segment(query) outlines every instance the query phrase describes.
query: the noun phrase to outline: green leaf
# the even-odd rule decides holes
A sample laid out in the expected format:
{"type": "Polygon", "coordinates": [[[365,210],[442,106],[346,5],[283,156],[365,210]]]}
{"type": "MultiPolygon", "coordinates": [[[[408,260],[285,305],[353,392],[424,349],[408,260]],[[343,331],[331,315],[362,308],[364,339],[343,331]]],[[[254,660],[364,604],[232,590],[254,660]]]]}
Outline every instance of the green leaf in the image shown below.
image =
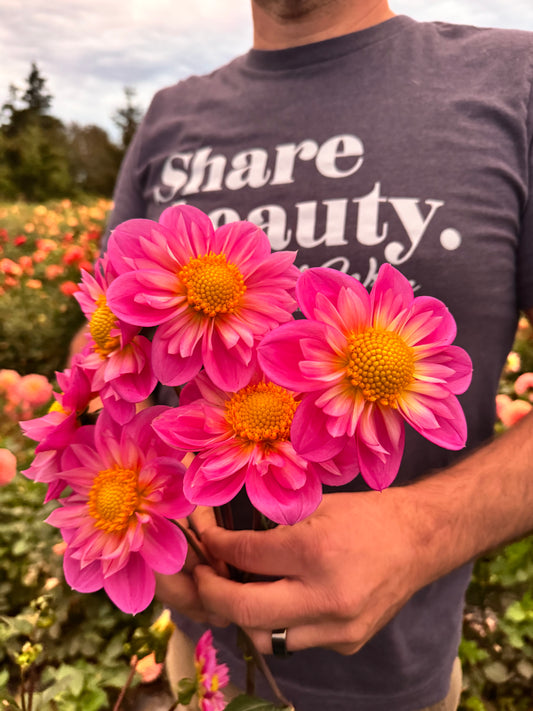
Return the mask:
{"type": "Polygon", "coordinates": [[[277,706],[271,702],[255,697],[250,696],[245,694],[241,694],[231,701],[226,707],[226,711],[293,711],[293,708],[289,706],[277,706]]]}

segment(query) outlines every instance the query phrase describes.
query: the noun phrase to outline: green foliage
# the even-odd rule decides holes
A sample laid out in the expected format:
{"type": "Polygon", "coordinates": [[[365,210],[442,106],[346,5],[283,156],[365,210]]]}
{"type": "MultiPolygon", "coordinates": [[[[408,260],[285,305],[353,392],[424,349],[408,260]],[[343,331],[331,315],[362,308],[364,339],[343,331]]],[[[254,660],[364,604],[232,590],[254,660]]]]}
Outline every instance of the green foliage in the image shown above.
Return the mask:
{"type": "Polygon", "coordinates": [[[132,101],[135,91],[131,88],[125,88],[125,106],[118,108],[113,118],[121,133],[120,145],[114,145],[104,130],[96,126],[79,127],[76,123],[67,126],[49,113],[53,98],[46,90],[46,79],[41,74],[37,65],[33,63],[26,79],[26,87],[23,91],[12,84],[9,99],[3,104],[0,126],[0,200],[44,201],[67,197],[78,200],[85,194],[111,197],[120,163],[140,121],[141,111],[132,101]]]}
{"type": "MultiPolygon", "coordinates": [[[[484,556],[477,561],[467,594],[462,643],[459,652],[462,663],[465,689],[460,707],[461,711],[531,711],[533,680],[533,607],[533,535],[513,543],[490,555],[484,556]]],[[[527,395],[517,397],[513,386],[519,374],[533,371],[533,341],[531,328],[522,321],[517,333],[512,356],[502,376],[500,391],[513,399],[527,399],[527,395]]],[[[501,421],[496,428],[499,433],[506,428],[501,421]]]]}

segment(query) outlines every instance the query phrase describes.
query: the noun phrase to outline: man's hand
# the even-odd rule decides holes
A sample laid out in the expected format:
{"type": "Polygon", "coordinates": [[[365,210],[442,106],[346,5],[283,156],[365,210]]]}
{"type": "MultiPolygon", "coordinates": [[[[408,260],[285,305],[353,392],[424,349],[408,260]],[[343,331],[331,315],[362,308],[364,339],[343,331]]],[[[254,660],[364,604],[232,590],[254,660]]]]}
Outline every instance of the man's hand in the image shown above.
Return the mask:
{"type": "Polygon", "coordinates": [[[355,652],[382,627],[417,590],[483,553],[533,532],[533,491],[531,463],[533,459],[533,412],[513,426],[506,433],[448,469],[404,487],[392,487],[382,492],[326,494],[316,513],[294,526],[283,526],[267,531],[227,531],[214,527],[205,528],[202,538],[212,555],[244,571],[280,578],[273,582],[240,584],[220,577],[206,566],[198,566],[194,572],[203,606],[210,613],[230,620],[245,628],[263,653],[271,653],[271,630],[288,627],[287,648],[291,651],[320,645],[348,655],[355,652]]]}
{"type": "Polygon", "coordinates": [[[194,572],[204,609],[219,617],[229,619],[246,629],[261,653],[271,653],[271,630],[288,627],[287,646],[290,651],[319,646],[329,648],[344,654],[353,654],[385,624],[425,581],[417,562],[416,545],[413,533],[413,512],[404,489],[390,489],[384,492],[329,494],[311,517],[293,526],[282,526],[266,531],[232,531],[211,527],[204,530],[203,539],[213,555],[240,569],[261,575],[280,577],[277,581],[240,584],[220,576],[207,566],[198,566],[194,572]]]}
{"type": "MultiPolygon", "coordinates": [[[[189,545],[186,562],[181,572],[171,575],[163,575],[156,572],[156,597],[167,606],[173,609],[195,621],[217,626],[226,626],[229,622],[217,615],[211,613],[205,609],[199,597],[196,583],[193,573],[197,566],[203,562],[189,545]]],[[[197,507],[188,519],[180,520],[180,524],[188,530],[190,536],[195,539],[198,547],[221,576],[227,575],[227,570],[224,564],[210,556],[203,543],[199,541],[197,535],[201,537],[205,529],[210,526],[215,526],[215,517],[212,509],[205,507],[197,507]]]]}

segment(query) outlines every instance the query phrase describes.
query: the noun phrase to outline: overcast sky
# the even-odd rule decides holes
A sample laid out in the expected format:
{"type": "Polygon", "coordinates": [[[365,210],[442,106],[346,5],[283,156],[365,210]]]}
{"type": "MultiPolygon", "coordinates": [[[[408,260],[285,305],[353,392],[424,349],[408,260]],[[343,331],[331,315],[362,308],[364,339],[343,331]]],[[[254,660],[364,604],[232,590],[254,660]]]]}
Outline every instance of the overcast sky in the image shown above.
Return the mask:
{"type": "MultiPolygon", "coordinates": [[[[135,103],[144,111],[155,91],[193,73],[205,73],[248,49],[252,38],[249,0],[0,0],[0,106],[8,99],[10,84],[23,88],[33,60],[37,63],[53,97],[51,112],[65,122],[75,121],[83,125],[98,124],[116,138],[112,115],[124,102],[124,86],[135,88],[135,103]]],[[[533,0],[390,0],[391,7],[397,14],[407,14],[419,20],[441,20],[479,25],[533,30],[533,0]]]]}

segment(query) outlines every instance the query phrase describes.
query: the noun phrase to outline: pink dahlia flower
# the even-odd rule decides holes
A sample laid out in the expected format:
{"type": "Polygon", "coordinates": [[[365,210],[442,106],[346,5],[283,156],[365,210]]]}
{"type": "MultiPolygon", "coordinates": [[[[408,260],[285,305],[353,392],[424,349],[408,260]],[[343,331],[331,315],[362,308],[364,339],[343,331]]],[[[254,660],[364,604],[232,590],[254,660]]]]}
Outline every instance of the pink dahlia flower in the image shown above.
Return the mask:
{"type": "Polygon", "coordinates": [[[386,263],[381,268],[370,295],[356,279],[333,269],[317,268],[304,272],[297,285],[297,295],[301,310],[308,319],[286,324],[267,335],[259,347],[259,362],[269,378],[285,387],[292,387],[306,393],[295,415],[291,431],[291,439],[297,452],[307,458],[319,461],[340,451],[351,441],[355,441],[360,470],[369,487],[381,490],[391,484],[398,471],[404,447],[404,421],[432,442],[446,448],[455,450],[464,447],[467,435],[465,417],[455,395],[465,391],[471,380],[472,364],[464,349],[451,345],[456,335],[456,324],[443,302],[431,297],[415,297],[407,279],[386,263]]]}
{"type": "Polygon", "coordinates": [[[339,485],[348,482],[358,473],[354,446],[350,443],[336,456],[320,463],[310,461],[296,452],[289,438],[291,424],[300,404],[298,394],[256,375],[247,386],[235,392],[222,391],[211,382],[204,371],[194,381],[183,389],[180,406],[168,410],[154,420],[153,427],[166,443],[197,454],[185,474],[184,491],[188,499],[198,505],[217,506],[231,501],[244,485],[254,508],[277,523],[292,524],[306,517],[316,509],[322,498],[322,484],[339,485]]]}
{"type": "Polygon", "coordinates": [[[247,222],[236,222],[214,229],[208,217],[192,206],[174,206],[163,211],[159,223],[141,219],[128,221],[118,226],[111,235],[108,254],[119,275],[108,290],[108,302],[113,312],[126,322],[142,326],[158,326],[153,341],[153,367],[159,381],[171,386],[180,385],[192,379],[203,365],[213,382],[223,389],[236,390],[248,383],[255,366],[255,346],[260,338],[277,325],[291,319],[295,304],[293,293],[299,271],[293,265],[295,252],[271,253],[267,236],[256,226],[247,222]]]}
{"type": "Polygon", "coordinates": [[[168,447],[155,435],[150,425],[154,417],[161,414],[165,407],[153,407],[142,410],[125,426],[120,425],[104,410],[94,425],[86,425],[79,430],[77,441],[66,450],[62,458],[62,470],[57,474],[68,483],[73,493],[60,500],[61,506],[52,512],[46,521],[60,529],[67,546],[64,556],[65,578],[71,587],[81,592],[93,592],[103,587],[113,602],[123,611],[134,614],[147,607],[153,598],[155,587],[154,571],[171,575],[181,569],[186,557],[187,545],[184,535],[169,519],[186,517],[195,508],[183,496],[184,466],[180,463],[175,450],[168,447]]]}
{"type": "Polygon", "coordinates": [[[195,648],[194,661],[196,672],[196,687],[200,711],[222,711],[227,705],[221,690],[229,683],[229,671],[227,665],[217,663],[217,652],[213,645],[212,631],[208,630],[200,638],[195,648]]]}
{"type": "Polygon", "coordinates": [[[45,501],[55,498],[62,492],[66,485],[58,476],[57,472],[61,469],[60,462],[64,450],[74,439],[89,405],[94,395],[88,375],[81,366],[82,356],[78,354],[73,358],[72,366],[61,373],[56,371],[57,381],[62,392],[54,393],[55,401],[46,415],[19,423],[26,437],[38,442],[36,454],[30,467],[23,472],[28,478],[49,484],[45,501]]]}
{"type": "Polygon", "coordinates": [[[89,322],[90,344],[89,352],[84,354],[83,368],[91,372],[93,390],[97,391],[104,404],[118,421],[125,423],[134,416],[135,404],[147,399],[157,384],[151,365],[151,344],[147,338],[139,334],[139,328],[120,321],[109,307],[107,300],[108,287],[115,275],[106,256],[96,264],[95,277],[82,270],[82,282],[75,296],[89,322]]]}

